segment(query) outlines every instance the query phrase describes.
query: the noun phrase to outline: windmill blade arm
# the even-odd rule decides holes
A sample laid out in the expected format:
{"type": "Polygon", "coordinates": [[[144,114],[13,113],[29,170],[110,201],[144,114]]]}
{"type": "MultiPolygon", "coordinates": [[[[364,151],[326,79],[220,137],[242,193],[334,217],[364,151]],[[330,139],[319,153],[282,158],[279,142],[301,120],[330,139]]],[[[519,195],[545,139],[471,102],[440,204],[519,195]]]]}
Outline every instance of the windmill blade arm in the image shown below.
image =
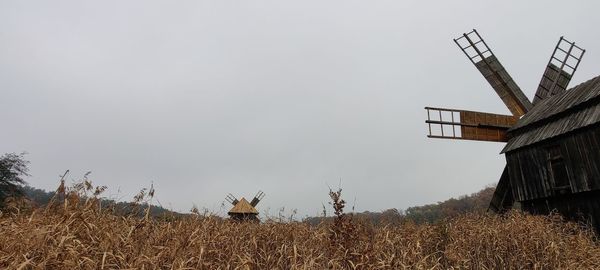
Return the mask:
{"type": "Polygon", "coordinates": [[[547,98],[553,95],[566,91],[567,88],[570,81],[578,67],[580,62],[583,57],[585,50],[571,42],[561,37],[558,42],[551,56],[547,66],[543,74],[539,85],[536,91],[533,101],[534,105],[547,98]]]}
{"type": "Polygon", "coordinates": [[[463,110],[429,107],[425,107],[427,114],[427,121],[429,133],[428,138],[456,139],[484,141],[508,142],[506,131],[517,122],[519,118],[515,116],[504,115],[481,112],[463,110]]]}
{"type": "Polygon", "coordinates": [[[265,195],[264,192],[260,191],[255,195],[255,196],[250,203],[254,208],[260,201],[261,200],[263,199],[265,195]]]}
{"type": "Polygon", "coordinates": [[[460,37],[454,40],[459,47],[476,67],[492,87],[514,116],[523,116],[532,106],[532,104],[499,61],[487,44],[475,29],[473,31],[464,34],[460,37]]]}
{"type": "Polygon", "coordinates": [[[226,200],[233,205],[236,205],[239,201],[236,197],[231,194],[229,194],[226,196],[226,200]]]}

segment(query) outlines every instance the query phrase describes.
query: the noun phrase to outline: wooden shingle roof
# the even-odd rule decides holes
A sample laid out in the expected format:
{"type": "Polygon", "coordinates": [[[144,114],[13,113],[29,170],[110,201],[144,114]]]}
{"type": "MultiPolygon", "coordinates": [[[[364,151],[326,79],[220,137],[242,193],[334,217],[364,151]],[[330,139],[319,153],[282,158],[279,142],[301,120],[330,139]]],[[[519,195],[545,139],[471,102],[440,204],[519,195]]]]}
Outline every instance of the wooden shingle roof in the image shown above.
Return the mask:
{"type": "Polygon", "coordinates": [[[534,107],[525,115],[508,131],[511,138],[501,153],[508,152],[548,139],[573,131],[577,129],[592,125],[600,122],[600,75],[566,91],[546,99],[541,102],[534,107]]]}

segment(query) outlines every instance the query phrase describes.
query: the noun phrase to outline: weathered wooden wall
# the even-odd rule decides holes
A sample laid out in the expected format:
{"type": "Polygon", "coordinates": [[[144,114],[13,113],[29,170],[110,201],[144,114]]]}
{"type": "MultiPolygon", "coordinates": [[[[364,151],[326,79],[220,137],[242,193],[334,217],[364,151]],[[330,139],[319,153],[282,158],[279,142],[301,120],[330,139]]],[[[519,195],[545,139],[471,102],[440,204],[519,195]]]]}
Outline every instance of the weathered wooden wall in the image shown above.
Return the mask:
{"type": "Polygon", "coordinates": [[[595,125],[575,132],[569,133],[551,140],[539,143],[507,153],[506,156],[513,195],[517,201],[531,200],[559,195],[559,193],[552,189],[553,185],[549,169],[548,154],[546,148],[553,145],[560,145],[571,187],[573,193],[595,190],[600,190],[600,125],[595,125]]]}
{"type": "Polygon", "coordinates": [[[580,192],[600,189],[600,126],[596,126],[595,128],[591,128],[584,132],[579,133],[573,136],[569,136],[565,138],[563,144],[565,159],[567,162],[567,166],[573,192],[580,192]]]}
{"type": "Polygon", "coordinates": [[[558,196],[548,198],[525,201],[521,202],[522,210],[535,214],[541,214],[546,215],[555,210],[567,218],[573,220],[591,222],[596,231],[600,233],[600,193],[599,189],[594,191],[591,191],[558,196]]]}

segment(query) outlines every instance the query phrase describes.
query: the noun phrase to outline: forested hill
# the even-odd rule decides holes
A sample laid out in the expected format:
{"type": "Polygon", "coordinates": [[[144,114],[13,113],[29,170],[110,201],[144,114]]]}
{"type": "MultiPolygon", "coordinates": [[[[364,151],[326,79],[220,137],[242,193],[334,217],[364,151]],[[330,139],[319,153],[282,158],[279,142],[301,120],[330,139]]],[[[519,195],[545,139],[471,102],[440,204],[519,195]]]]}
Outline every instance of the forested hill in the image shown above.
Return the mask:
{"type": "Polygon", "coordinates": [[[472,212],[480,213],[487,211],[491,199],[495,190],[495,187],[486,187],[478,192],[468,195],[460,196],[458,199],[454,198],[434,204],[430,204],[422,206],[408,207],[404,213],[407,218],[417,223],[422,223],[427,222],[432,223],[448,217],[453,217],[463,213],[472,212]]]}
{"type": "MultiPolygon", "coordinates": [[[[468,195],[464,195],[457,198],[452,198],[445,201],[427,205],[410,207],[405,210],[399,210],[394,208],[379,212],[371,212],[353,213],[356,218],[368,221],[375,224],[388,223],[392,223],[413,222],[418,224],[427,223],[434,223],[450,217],[456,216],[460,214],[472,212],[477,213],[485,212],[494,193],[495,187],[486,187],[478,192],[468,195]]],[[[322,217],[311,217],[304,220],[312,224],[317,224],[325,218],[322,217]]]]}

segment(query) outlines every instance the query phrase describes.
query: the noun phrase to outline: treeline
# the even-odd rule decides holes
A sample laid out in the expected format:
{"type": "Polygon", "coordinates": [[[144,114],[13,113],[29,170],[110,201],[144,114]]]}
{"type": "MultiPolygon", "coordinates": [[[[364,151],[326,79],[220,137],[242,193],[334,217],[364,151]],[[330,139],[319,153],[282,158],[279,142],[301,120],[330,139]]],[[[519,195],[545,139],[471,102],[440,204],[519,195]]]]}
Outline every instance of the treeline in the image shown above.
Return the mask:
{"type": "MultiPolygon", "coordinates": [[[[360,213],[353,213],[354,218],[378,225],[379,224],[398,224],[408,222],[412,222],[416,224],[431,223],[435,223],[447,218],[454,217],[464,213],[481,213],[486,211],[494,191],[495,187],[487,187],[477,192],[469,195],[465,195],[455,198],[433,204],[410,207],[405,210],[399,210],[394,208],[379,212],[373,212],[367,211],[360,213]]],[[[24,194],[34,205],[39,207],[47,205],[55,194],[54,190],[50,192],[24,185],[23,190],[24,194]]],[[[103,199],[102,204],[108,207],[112,207],[116,214],[129,215],[136,211],[140,213],[144,212],[148,206],[147,204],[137,205],[135,209],[130,202],[117,202],[113,200],[103,199]]],[[[173,217],[180,217],[187,214],[174,212],[160,206],[150,205],[150,216],[158,218],[173,217]]],[[[302,221],[315,225],[319,224],[321,221],[330,219],[330,217],[308,217],[302,221]]]]}
{"type": "MultiPolygon", "coordinates": [[[[354,213],[353,216],[358,219],[366,221],[375,224],[397,224],[407,222],[412,222],[417,224],[430,223],[435,223],[447,218],[454,217],[464,213],[481,213],[486,211],[495,189],[494,187],[486,187],[478,192],[468,195],[464,195],[457,198],[452,198],[445,201],[427,205],[410,207],[405,210],[390,209],[380,212],[370,212],[354,213]]],[[[325,218],[321,217],[310,217],[303,220],[311,224],[317,224],[324,220],[330,219],[329,217],[325,218]]]]}
{"type": "Polygon", "coordinates": [[[434,223],[442,219],[450,217],[454,217],[467,212],[481,213],[487,211],[490,202],[494,193],[495,187],[486,187],[478,192],[468,195],[460,196],[458,199],[454,198],[435,204],[430,204],[422,206],[410,207],[406,209],[405,214],[406,218],[415,222],[416,223],[434,223]]]}
{"type": "MultiPolygon", "coordinates": [[[[183,216],[183,214],[169,210],[157,205],[141,204],[135,205],[129,202],[118,202],[114,200],[106,199],[102,199],[100,203],[106,207],[113,208],[115,213],[121,215],[129,215],[133,214],[138,215],[142,215],[150,206],[150,211],[149,216],[157,218],[170,218],[183,216]]],[[[22,188],[24,196],[36,207],[42,207],[48,204],[57,192],[51,191],[50,192],[29,186],[23,186],[22,188]]]]}

